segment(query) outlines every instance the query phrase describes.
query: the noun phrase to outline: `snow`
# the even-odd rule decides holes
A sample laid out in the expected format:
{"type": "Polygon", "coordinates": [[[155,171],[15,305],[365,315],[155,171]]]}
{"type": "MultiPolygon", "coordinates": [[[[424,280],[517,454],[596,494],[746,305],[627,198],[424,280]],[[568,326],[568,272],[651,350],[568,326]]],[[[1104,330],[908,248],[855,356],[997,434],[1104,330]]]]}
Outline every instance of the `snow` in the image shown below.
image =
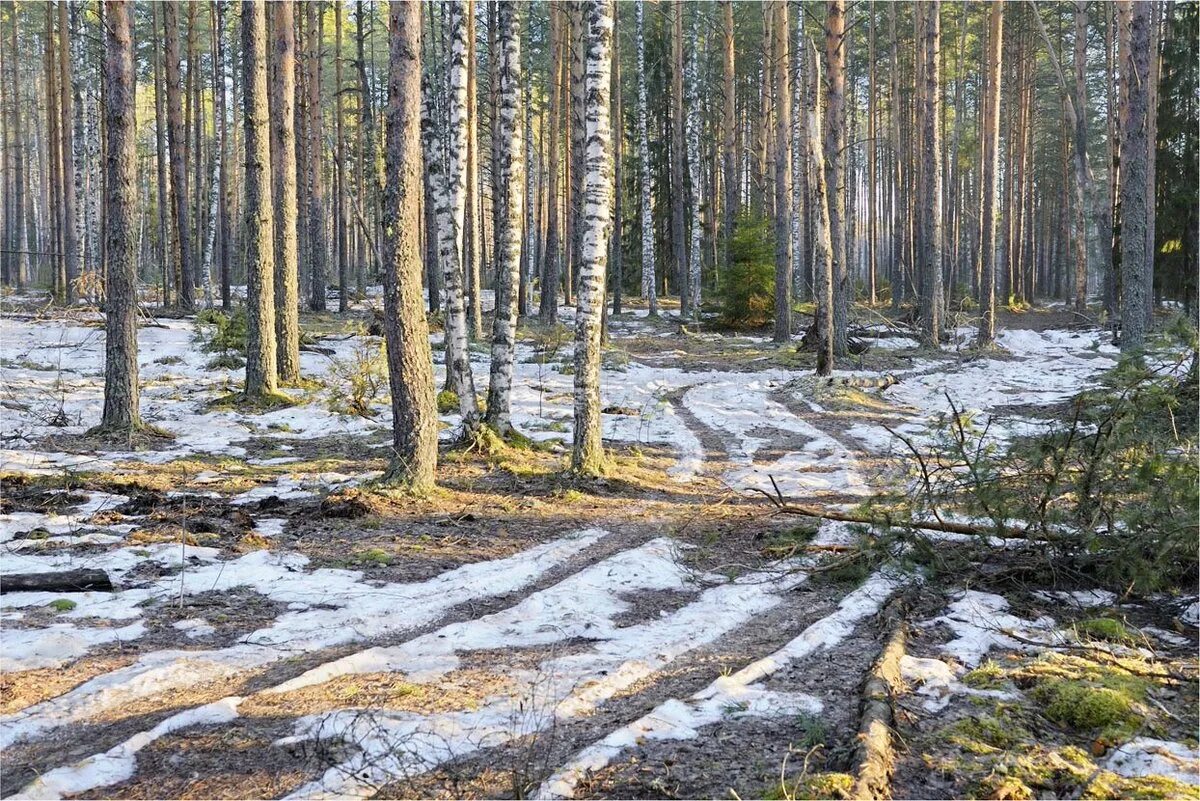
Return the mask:
{"type": "Polygon", "coordinates": [[[1200,785],[1200,752],[1195,748],[1179,743],[1143,737],[1138,737],[1114,750],[1105,761],[1104,767],[1122,776],[1129,777],[1138,777],[1155,775],[1168,777],[1187,784],[1200,785]]]}
{"type": "Polygon", "coordinates": [[[1180,620],[1185,623],[1192,626],[1200,626],[1200,601],[1196,601],[1187,606],[1180,615],[1180,620]]]}
{"type": "Polygon", "coordinates": [[[835,612],[806,628],[801,634],[774,653],[753,662],[732,674],[720,677],[687,699],[669,699],[644,716],[611,732],[602,739],[578,752],[541,785],[537,794],[538,798],[572,798],[577,783],[589,772],[602,768],[627,749],[647,740],[676,740],[697,738],[700,729],[730,716],[784,716],[801,713],[818,714],[824,706],[817,698],[800,693],[784,693],[766,689],[758,683],[787,665],[800,662],[818,652],[835,646],[851,634],[858,623],[879,611],[883,603],[902,583],[901,578],[885,573],[877,573],[844,598],[835,612]]]}
{"type": "Polygon", "coordinates": [[[145,624],[137,622],[126,626],[117,628],[105,627],[83,627],[68,623],[58,623],[35,629],[13,629],[7,626],[3,637],[4,653],[0,655],[0,672],[12,672],[42,668],[57,667],[85,655],[90,648],[107,643],[133,640],[145,634],[145,624]]]}
{"type": "Polygon", "coordinates": [[[1008,634],[1013,634],[1023,639],[1049,644],[1066,642],[1066,635],[1055,630],[1053,618],[1043,617],[1030,621],[1008,614],[1009,602],[1001,596],[972,590],[960,594],[943,615],[923,623],[924,628],[943,623],[951,630],[955,637],[940,647],[941,652],[964,665],[976,667],[994,646],[1014,650],[1027,650],[1029,646],[1008,634]]]}
{"type": "MultiPolygon", "coordinates": [[[[192,593],[248,587],[281,604],[302,603],[306,608],[289,611],[232,646],[215,650],[169,650],[146,653],[130,666],[95,677],[64,694],[10,715],[0,716],[0,747],[145,697],[217,679],[320,649],[426,625],[459,604],[518,590],[608,534],[604,530],[591,529],[544,543],[502,559],[464,565],[419,583],[379,585],[362,581],[359,571],[322,569],[305,572],[306,556],[258,550],[231,561],[209,561],[177,577],[168,577],[144,589],[127,589],[119,594],[123,612],[134,611],[144,600],[175,597],[181,592],[192,593]]],[[[129,627],[129,640],[143,633],[141,622],[129,627]]],[[[89,628],[63,633],[86,640],[89,628]]],[[[46,593],[4,594],[5,603],[15,596],[42,596],[46,593]]],[[[82,602],[74,613],[86,613],[82,602]]]]}
{"type": "Polygon", "coordinates": [[[227,697],[216,702],[175,714],[151,729],[137,734],[105,752],[88,758],[69,766],[57,768],[44,774],[21,790],[16,797],[24,799],[56,799],[119,783],[132,777],[135,773],[137,753],[158,739],[177,730],[196,725],[212,725],[226,723],[237,717],[237,707],[243,699],[238,697],[227,697]]]}

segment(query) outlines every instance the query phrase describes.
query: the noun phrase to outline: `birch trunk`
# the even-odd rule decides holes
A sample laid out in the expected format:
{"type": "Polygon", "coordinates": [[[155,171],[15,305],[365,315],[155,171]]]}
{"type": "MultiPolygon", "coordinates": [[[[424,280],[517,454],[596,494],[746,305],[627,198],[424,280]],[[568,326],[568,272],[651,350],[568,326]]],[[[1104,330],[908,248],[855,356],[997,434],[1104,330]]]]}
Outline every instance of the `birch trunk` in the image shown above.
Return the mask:
{"type": "Polygon", "coordinates": [[[573,471],[585,475],[598,475],[604,470],[599,389],[601,320],[604,304],[604,291],[610,231],[610,210],[612,202],[612,133],[609,121],[611,53],[613,30],[612,0],[590,0],[586,3],[587,47],[586,70],[586,142],[581,246],[580,283],[575,333],[574,422],[573,471]]]}
{"type": "Polygon", "coordinates": [[[448,11],[449,47],[447,54],[447,102],[446,159],[439,158],[438,137],[434,128],[430,126],[426,149],[427,167],[432,185],[437,223],[437,253],[442,275],[446,315],[445,332],[445,358],[448,386],[458,397],[459,409],[466,429],[473,428],[478,417],[474,380],[469,358],[469,343],[461,259],[466,195],[466,147],[467,143],[466,92],[467,85],[465,4],[460,0],[449,0],[446,6],[448,11]]]}
{"type": "MultiPolygon", "coordinates": [[[[694,14],[690,39],[691,45],[686,68],[687,95],[688,101],[685,121],[686,133],[686,149],[690,188],[690,216],[691,222],[688,255],[688,275],[684,287],[689,297],[685,307],[692,318],[698,318],[701,298],[702,246],[701,242],[703,227],[701,209],[703,204],[700,153],[700,107],[698,69],[697,63],[700,49],[699,28],[694,14]]],[[[682,14],[682,4],[677,9],[682,14]]]]}
{"type": "Polygon", "coordinates": [[[514,0],[502,0],[498,5],[499,64],[498,69],[498,116],[499,172],[497,179],[501,204],[496,245],[497,270],[495,295],[496,303],[492,336],[490,384],[487,399],[486,423],[502,435],[507,435],[512,428],[510,419],[515,340],[518,317],[518,303],[522,242],[522,211],[524,203],[524,145],[521,128],[521,77],[518,3],[514,0]]]}
{"type": "Polygon", "coordinates": [[[638,95],[637,125],[639,168],[642,267],[641,278],[641,294],[647,300],[650,316],[658,316],[654,232],[652,209],[652,191],[649,158],[644,28],[644,0],[637,0],[636,7],[638,95]]]}

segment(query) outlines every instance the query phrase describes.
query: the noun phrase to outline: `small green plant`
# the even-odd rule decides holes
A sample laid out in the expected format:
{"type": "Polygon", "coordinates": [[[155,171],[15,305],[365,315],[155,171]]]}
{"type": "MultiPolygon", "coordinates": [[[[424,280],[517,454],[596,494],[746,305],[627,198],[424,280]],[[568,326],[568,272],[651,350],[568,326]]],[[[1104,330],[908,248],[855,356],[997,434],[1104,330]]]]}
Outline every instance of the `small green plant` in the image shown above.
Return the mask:
{"type": "Polygon", "coordinates": [[[1089,639],[1131,645],[1138,641],[1137,635],[1120,621],[1110,618],[1095,618],[1078,621],[1074,626],[1078,634],[1089,639]]]}
{"type": "Polygon", "coordinates": [[[49,605],[50,607],[60,614],[74,610],[77,605],[75,601],[64,598],[53,600],[49,605]]]}
{"type": "Polygon", "coordinates": [[[347,358],[332,358],[329,370],[329,381],[330,393],[329,404],[332,411],[371,419],[378,413],[372,404],[388,391],[388,372],[385,346],[382,341],[366,339],[356,346],[347,358]]]}
{"type": "Polygon", "coordinates": [[[197,324],[201,326],[199,334],[203,351],[214,353],[224,353],[229,352],[244,353],[246,348],[247,332],[247,317],[244,309],[237,309],[228,314],[212,309],[206,309],[199,312],[196,318],[197,324]]]}
{"type": "Polygon", "coordinates": [[[366,564],[378,566],[389,566],[393,556],[381,548],[373,548],[358,553],[356,559],[361,564],[366,564]]]}
{"type": "Polygon", "coordinates": [[[459,408],[459,397],[454,391],[447,389],[443,389],[437,393],[436,400],[438,413],[442,415],[456,413],[459,408]]]}
{"type": "Polygon", "coordinates": [[[773,318],[775,277],[774,256],[774,239],[770,224],[766,218],[743,215],[738,220],[730,247],[730,263],[722,275],[720,287],[721,319],[726,326],[737,329],[752,329],[764,326],[773,318]]]}

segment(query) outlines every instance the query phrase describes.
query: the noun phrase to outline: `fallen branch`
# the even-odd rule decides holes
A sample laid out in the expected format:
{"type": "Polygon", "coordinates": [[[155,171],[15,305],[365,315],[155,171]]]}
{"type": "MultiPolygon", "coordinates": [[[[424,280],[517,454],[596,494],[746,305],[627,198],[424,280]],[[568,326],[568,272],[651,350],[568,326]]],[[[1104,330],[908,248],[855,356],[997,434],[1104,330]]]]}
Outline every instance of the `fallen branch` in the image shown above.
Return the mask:
{"type": "Polygon", "coordinates": [[[0,576],[0,593],[19,592],[74,592],[91,590],[100,591],[113,591],[113,586],[106,572],[98,569],[79,569],[79,570],[39,573],[13,574],[0,576]]]}

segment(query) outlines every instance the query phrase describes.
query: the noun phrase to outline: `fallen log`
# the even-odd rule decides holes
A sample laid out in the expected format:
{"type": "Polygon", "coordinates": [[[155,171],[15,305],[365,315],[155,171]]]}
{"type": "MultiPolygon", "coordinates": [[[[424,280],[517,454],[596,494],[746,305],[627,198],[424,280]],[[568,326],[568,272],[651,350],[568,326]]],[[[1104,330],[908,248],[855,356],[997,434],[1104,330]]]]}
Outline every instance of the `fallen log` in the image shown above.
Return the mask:
{"type": "Polygon", "coordinates": [[[19,592],[75,592],[92,590],[97,591],[113,591],[113,586],[107,572],[97,569],[80,569],[68,571],[0,575],[0,593],[19,592]]]}
{"type": "Polygon", "coordinates": [[[857,770],[851,798],[858,799],[891,799],[891,779],[894,767],[892,740],[892,729],[894,722],[893,698],[896,688],[900,686],[900,661],[905,652],[906,628],[897,602],[889,606],[888,623],[890,635],[863,684],[858,739],[855,751],[857,770]]]}

